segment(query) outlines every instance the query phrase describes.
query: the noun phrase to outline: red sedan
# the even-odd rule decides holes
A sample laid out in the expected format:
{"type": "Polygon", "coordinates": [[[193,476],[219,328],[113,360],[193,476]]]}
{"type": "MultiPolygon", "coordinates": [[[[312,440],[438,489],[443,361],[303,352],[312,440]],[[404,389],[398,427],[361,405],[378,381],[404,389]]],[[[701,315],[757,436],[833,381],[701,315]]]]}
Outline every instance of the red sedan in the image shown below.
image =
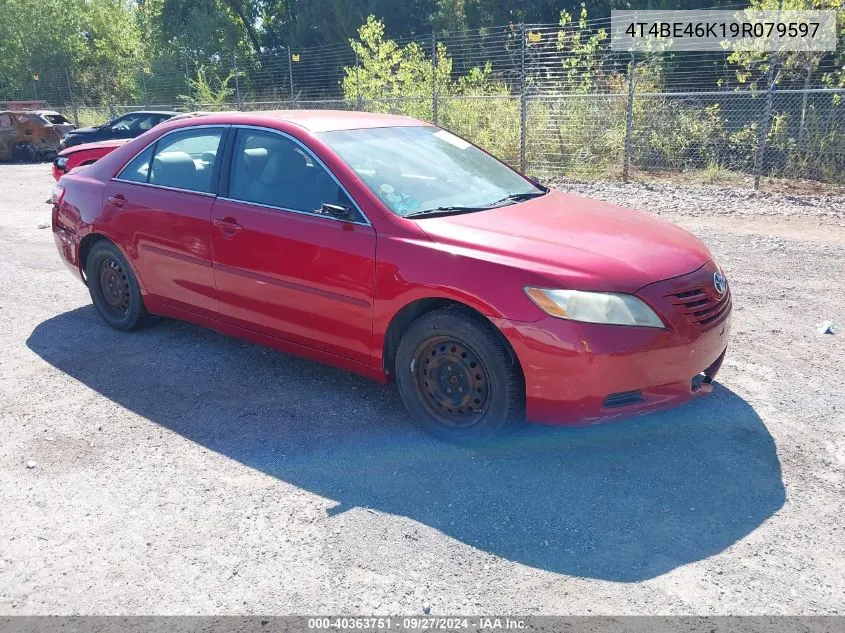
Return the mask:
{"type": "Polygon", "coordinates": [[[128,139],[114,139],[73,146],[60,151],[57,157],[53,160],[52,171],[54,179],[58,181],[61,177],[76,167],[89,165],[95,162],[118,147],[126,143],[128,139]]]}
{"type": "Polygon", "coordinates": [[[105,322],[118,330],[134,330],[154,314],[182,319],[360,373],[385,383],[394,378],[409,412],[430,432],[453,441],[484,440],[522,419],[546,424],[584,424],[676,405],[708,390],[726,352],[732,302],[726,280],[707,248],[694,236],[671,224],[635,211],[547,189],[447,131],[406,117],[349,112],[228,113],[163,124],[109,154],[84,171],[64,176],[54,190],[53,231],[61,257],[87,284],[94,304],[105,322]]]}

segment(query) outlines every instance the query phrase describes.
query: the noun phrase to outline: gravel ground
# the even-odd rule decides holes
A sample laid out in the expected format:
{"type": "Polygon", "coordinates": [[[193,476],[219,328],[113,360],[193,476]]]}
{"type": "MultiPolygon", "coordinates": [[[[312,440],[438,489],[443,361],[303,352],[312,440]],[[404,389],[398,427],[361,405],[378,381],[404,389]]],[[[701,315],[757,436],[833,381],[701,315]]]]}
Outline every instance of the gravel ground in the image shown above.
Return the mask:
{"type": "Polygon", "coordinates": [[[0,433],[0,614],[304,614],[315,613],[420,614],[427,603],[434,614],[830,614],[845,610],[845,351],[845,332],[821,335],[816,326],[826,319],[845,326],[845,223],[842,198],[754,194],[743,190],[564,183],[570,190],[646,209],[691,229],[707,242],[729,274],[736,306],[731,347],[714,394],[674,411],[577,431],[530,427],[487,449],[471,451],[440,444],[413,429],[394,388],[177,322],[163,321],[135,335],[110,331],[95,314],[84,287],[64,269],[52,244],[46,200],[52,184],[47,165],[1,165],[0,170],[0,433]]]}

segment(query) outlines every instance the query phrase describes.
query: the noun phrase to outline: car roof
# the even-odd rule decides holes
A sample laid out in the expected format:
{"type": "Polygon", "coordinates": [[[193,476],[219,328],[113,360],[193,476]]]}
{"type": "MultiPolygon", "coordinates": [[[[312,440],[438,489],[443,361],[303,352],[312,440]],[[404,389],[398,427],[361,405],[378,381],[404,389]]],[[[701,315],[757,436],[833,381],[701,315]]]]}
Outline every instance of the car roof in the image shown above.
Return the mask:
{"type": "Polygon", "coordinates": [[[165,115],[169,115],[174,116],[181,113],[175,111],[153,110],[133,110],[122,114],[117,117],[133,114],[139,114],[144,115],[148,114],[165,115]]]}
{"type": "Polygon", "coordinates": [[[297,125],[311,132],[319,132],[386,127],[426,126],[430,124],[408,116],[350,111],[328,110],[277,110],[271,111],[237,112],[237,111],[205,114],[188,120],[193,124],[236,124],[269,125],[283,121],[297,125]]]}

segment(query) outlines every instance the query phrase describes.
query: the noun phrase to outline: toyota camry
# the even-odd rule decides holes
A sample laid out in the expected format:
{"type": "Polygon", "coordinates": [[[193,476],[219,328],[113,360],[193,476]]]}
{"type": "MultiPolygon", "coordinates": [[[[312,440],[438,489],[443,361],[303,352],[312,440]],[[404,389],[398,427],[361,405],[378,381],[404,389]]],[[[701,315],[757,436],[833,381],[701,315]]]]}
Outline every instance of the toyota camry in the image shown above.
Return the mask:
{"type": "Polygon", "coordinates": [[[731,293],[723,272],[702,242],[681,228],[636,211],[549,189],[444,129],[408,117],[351,112],[295,111],[219,114],[161,124],[84,169],[61,177],[53,192],[53,231],[60,256],[88,287],[94,306],[108,326],[124,331],[137,329],[154,315],[182,319],[387,382],[394,381],[411,416],[432,434],[458,443],[485,440],[521,421],[569,425],[588,424],[678,405],[708,391],[725,355],[730,327],[731,293]]]}

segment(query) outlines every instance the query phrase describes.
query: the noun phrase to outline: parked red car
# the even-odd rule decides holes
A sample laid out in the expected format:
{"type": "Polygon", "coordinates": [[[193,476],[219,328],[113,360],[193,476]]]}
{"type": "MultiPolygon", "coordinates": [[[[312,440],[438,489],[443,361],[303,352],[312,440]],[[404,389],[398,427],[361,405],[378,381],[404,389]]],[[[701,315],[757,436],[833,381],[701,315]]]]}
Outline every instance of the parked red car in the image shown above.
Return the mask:
{"type": "Polygon", "coordinates": [[[183,319],[353,371],[383,382],[395,379],[408,411],[430,432],[453,441],[485,440],[519,419],[551,424],[584,424],[678,404],[707,391],[725,356],[732,301],[726,279],[705,245],[683,229],[632,210],[550,190],[517,173],[473,145],[435,126],[405,117],[351,112],[296,111],[271,113],[229,113],[163,124],[111,153],[87,169],[64,177],[54,191],[53,230],[61,258],[87,283],[94,305],[109,326],[131,331],[153,314],[183,319]]]}
{"type": "Polygon", "coordinates": [[[52,171],[54,179],[58,181],[63,175],[77,167],[92,164],[118,147],[126,143],[128,139],[113,139],[104,141],[72,146],[61,151],[52,163],[52,171]]]}

